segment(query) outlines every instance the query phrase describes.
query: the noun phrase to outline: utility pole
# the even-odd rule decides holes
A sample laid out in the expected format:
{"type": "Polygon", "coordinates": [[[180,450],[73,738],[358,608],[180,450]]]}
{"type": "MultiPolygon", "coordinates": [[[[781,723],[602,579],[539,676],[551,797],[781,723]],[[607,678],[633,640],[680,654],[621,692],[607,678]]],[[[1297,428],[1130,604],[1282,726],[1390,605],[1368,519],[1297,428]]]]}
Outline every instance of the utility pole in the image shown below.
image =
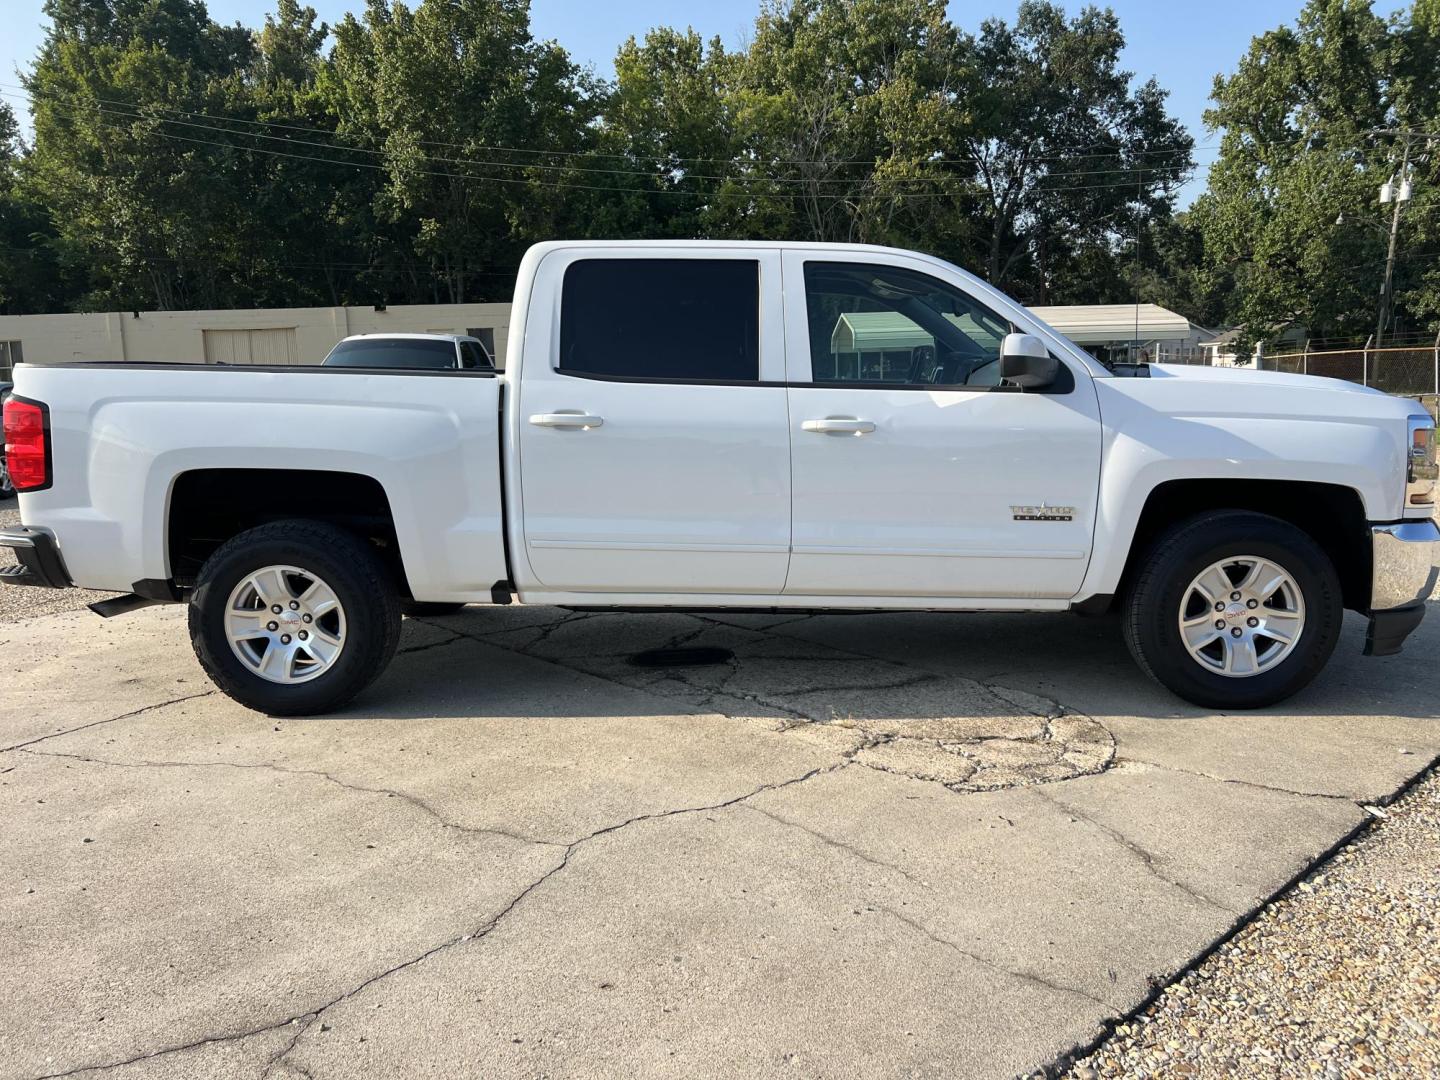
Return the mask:
{"type": "Polygon", "coordinates": [[[1393,298],[1393,275],[1398,243],[1398,230],[1401,208],[1412,196],[1412,184],[1409,172],[1411,146],[1416,139],[1423,139],[1428,143],[1431,133],[1382,129],[1370,132],[1371,135],[1384,135],[1400,138],[1402,145],[1402,158],[1397,183],[1395,174],[1381,186],[1379,198],[1381,204],[1394,203],[1389,232],[1388,250],[1380,296],[1375,346],[1380,347],[1391,313],[1393,298]]]}

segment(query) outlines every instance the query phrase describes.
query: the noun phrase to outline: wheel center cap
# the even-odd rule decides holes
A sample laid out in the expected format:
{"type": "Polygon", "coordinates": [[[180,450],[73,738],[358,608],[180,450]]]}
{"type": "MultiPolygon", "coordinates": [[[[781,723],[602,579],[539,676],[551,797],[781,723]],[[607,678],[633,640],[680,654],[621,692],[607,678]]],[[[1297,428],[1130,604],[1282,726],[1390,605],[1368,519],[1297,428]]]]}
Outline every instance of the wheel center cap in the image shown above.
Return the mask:
{"type": "Polygon", "coordinates": [[[280,615],[279,620],[288,625],[298,624],[301,620],[300,614],[297,611],[287,610],[280,615]]]}
{"type": "Polygon", "coordinates": [[[1247,608],[1238,601],[1229,605],[1224,614],[1224,618],[1230,621],[1238,621],[1244,618],[1247,613],[1247,608]]]}

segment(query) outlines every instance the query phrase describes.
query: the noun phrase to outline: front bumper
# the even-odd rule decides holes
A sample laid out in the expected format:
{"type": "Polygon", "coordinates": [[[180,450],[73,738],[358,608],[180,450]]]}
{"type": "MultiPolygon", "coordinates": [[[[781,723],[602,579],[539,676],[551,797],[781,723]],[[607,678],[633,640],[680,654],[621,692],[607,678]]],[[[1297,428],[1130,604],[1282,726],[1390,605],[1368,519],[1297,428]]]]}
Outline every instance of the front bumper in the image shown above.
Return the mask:
{"type": "Polygon", "coordinates": [[[53,537],[49,532],[42,529],[21,526],[0,530],[0,548],[10,548],[15,552],[19,565],[0,568],[0,582],[10,585],[33,586],[56,588],[70,587],[72,583],[53,537]]]}
{"type": "Polygon", "coordinates": [[[1433,595],[1440,576],[1440,528],[1435,521],[1418,520],[1372,526],[1372,576],[1370,621],[1365,648],[1365,655],[1389,655],[1400,652],[1404,641],[1423,619],[1426,601],[1433,595]]]}

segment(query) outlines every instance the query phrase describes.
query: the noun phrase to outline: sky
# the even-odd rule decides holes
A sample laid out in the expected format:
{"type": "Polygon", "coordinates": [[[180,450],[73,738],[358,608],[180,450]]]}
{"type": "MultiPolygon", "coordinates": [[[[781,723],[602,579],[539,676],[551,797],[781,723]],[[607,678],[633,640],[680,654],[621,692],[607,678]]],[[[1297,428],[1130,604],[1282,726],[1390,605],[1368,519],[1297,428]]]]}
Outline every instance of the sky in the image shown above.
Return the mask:
{"type": "MultiPolygon", "coordinates": [[[[1170,109],[1194,135],[1198,173],[1180,194],[1184,206],[1204,189],[1204,172],[1215,156],[1215,138],[1204,131],[1203,116],[1215,74],[1231,72],[1255,35],[1296,19],[1303,0],[1110,0],[1127,40],[1124,62],[1140,81],[1153,76],[1170,94],[1170,109]]],[[[707,39],[718,34],[728,47],[744,44],[758,7],[758,0],[578,0],[532,0],[532,32],[538,37],[558,40],[576,61],[607,77],[613,74],[613,58],[621,41],[659,25],[692,26],[707,39]]],[[[6,28],[0,39],[0,83],[14,84],[16,69],[27,67],[43,38],[43,0],[0,0],[6,28]]],[[[1012,20],[1019,0],[999,4],[978,0],[951,0],[951,21],[971,32],[992,15],[1012,20]]],[[[260,26],[274,4],[258,0],[210,0],[209,9],[216,21],[260,26]]],[[[307,0],[325,22],[335,23],[346,11],[363,9],[363,0],[307,0]]],[[[24,109],[10,85],[0,86],[18,115],[24,109]]],[[[1375,9],[1386,14],[1406,5],[1388,0],[1376,0],[1375,9]]],[[[1064,5],[1073,15],[1087,4],[1069,0],[1064,5]]]]}

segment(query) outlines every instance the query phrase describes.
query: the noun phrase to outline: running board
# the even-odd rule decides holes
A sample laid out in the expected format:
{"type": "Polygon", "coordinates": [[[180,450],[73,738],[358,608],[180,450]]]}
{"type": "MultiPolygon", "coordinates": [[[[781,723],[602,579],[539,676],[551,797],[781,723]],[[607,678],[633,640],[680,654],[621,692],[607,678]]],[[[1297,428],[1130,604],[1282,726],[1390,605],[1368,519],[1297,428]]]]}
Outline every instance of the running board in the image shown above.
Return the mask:
{"type": "Polygon", "coordinates": [[[87,605],[90,610],[104,618],[110,618],[133,611],[170,602],[165,600],[145,597],[132,593],[105,599],[87,605]]]}

